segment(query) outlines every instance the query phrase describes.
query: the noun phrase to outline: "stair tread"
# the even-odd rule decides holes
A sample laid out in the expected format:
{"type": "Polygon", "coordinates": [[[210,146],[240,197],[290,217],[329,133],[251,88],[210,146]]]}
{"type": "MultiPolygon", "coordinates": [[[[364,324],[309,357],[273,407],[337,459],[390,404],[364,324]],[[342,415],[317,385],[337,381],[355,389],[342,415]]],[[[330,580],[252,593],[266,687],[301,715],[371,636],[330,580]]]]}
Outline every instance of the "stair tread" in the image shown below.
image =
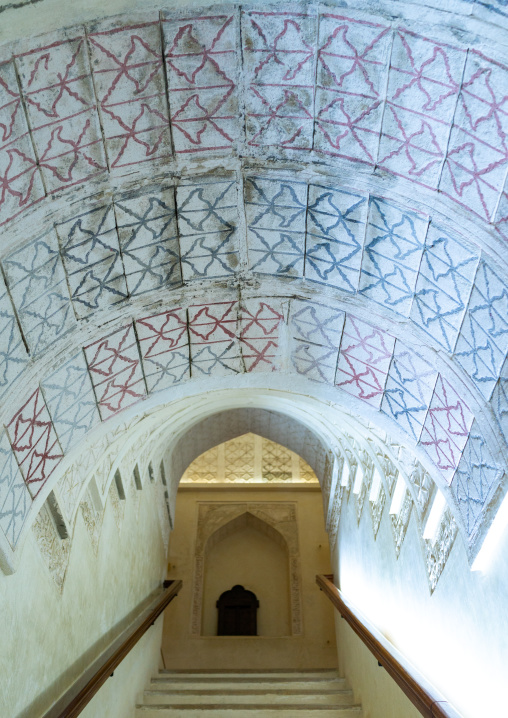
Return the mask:
{"type": "MultiPolygon", "coordinates": [[[[289,704],[273,706],[268,706],[262,703],[258,704],[228,704],[218,703],[204,704],[200,703],[196,704],[184,704],[172,703],[170,704],[140,704],[136,705],[136,709],[155,710],[223,710],[240,710],[244,711],[255,710],[272,711],[305,710],[309,710],[309,705],[305,704],[289,704]]],[[[342,712],[351,711],[360,711],[362,706],[352,705],[343,706],[335,704],[321,704],[312,706],[312,711],[333,710],[342,712]]]]}
{"type": "Polygon", "coordinates": [[[242,718],[247,715],[256,718],[272,718],[276,716],[292,718],[296,715],[304,715],[309,718],[362,718],[362,707],[354,703],[354,696],[345,679],[339,677],[336,670],[318,669],[311,671],[288,671],[284,670],[270,671],[160,671],[158,676],[152,679],[150,686],[144,693],[144,699],[136,707],[137,718],[203,718],[223,716],[227,718],[242,718]]]}
{"type": "MultiPolygon", "coordinates": [[[[284,689],[280,688],[278,689],[254,689],[244,690],[240,689],[227,691],[228,695],[256,695],[260,694],[265,695],[279,695],[284,689]]],[[[170,691],[171,695],[224,695],[224,690],[204,689],[190,689],[188,690],[180,689],[170,691]]],[[[351,689],[328,689],[320,691],[320,694],[352,694],[351,689]]],[[[290,695],[315,695],[315,691],[300,689],[290,689],[290,695]]],[[[168,695],[170,692],[159,689],[147,689],[144,693],[149,693],[153,695],[164,694],[168,695]]]]}

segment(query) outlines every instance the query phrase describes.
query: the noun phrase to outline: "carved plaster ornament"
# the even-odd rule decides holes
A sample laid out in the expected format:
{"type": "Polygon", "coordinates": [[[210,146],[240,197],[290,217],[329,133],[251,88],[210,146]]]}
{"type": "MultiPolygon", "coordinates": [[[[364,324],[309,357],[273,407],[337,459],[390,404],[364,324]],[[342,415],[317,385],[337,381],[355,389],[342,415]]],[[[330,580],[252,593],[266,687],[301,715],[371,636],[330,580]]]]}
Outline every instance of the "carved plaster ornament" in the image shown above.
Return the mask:
{"type": "Polygon", "coordinates": [[[406,488],[400,511],[396,514],[390,514],[390,520],[394,542],[396,558],[399,557],[401,548],[405,538],[411,514],[411,510],[413,506],[413,502],[408,490],[406,488]]]}

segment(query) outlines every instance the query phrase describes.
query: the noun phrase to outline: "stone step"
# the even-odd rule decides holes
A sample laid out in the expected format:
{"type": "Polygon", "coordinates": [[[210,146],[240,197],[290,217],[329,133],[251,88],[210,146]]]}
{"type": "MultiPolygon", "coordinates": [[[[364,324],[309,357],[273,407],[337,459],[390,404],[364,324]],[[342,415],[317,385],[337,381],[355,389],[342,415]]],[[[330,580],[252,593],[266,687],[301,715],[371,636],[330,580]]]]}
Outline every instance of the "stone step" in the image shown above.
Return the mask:
{"type": "Polygon", "coordinates": [[[265,678],[258,679],[254,676],[229,679],[213,677],[194,678],[190,677],[171,677],[165,676],[152,679],[150,688],[155,689],[172,691],[179,690],[197,690],[207,688],[212,688],[221,692],[237,688],[248,690],[269,690],[281,687],[285,690],[299,689],[313,691],[317,693],[327,690],[334,691],[347,690],[349,687],[344,679],[339,678],[327,679],[306,679],[302,680],[295,676],[290,678],[269,679],[265,678]]]}
{"type": "Polygon", "coordinates": [[[261,678],[276,679],[289,679],[293,678],[304,679],[308,678],[317,680],[339,678],[337,669],[315,669],[303,671],[278,669],[262,671],[248,669],[244,670],[222,670],[218,669],[190,670],[181,670],[159,669],[159,677],[166,677],[204,678],[206,679],[219,677],[230,678],[247,678],[255,676],[257,680],[261,678]]]}
{"type": "Polygon", "coordinates": [[[232,689],[226,691],[204,689],[200,690],[181,691],[147,690],[144,694],[143,703],[149,705],[190,704],[213,704],[219,701],[225,706],[231,704],[270,704],[277,705],[292,704],[313,705],[330,704],[350,707],[353,703],[353,694],[351,690],[337,691],[322,691],[318,693],[314,690],[305,691],[280,688],[281,689],[258,690],[242,690],[232,689]]]}
{"type": "Polygon", "coordinates": [[[182,705],[177,703],[170,705],[137,705],[136,710],[136,718],[275,718],[279,716],[283,718],[293,718],[300,715],[304,718],[362,718],[362,711],[360,706],[353,706],[345,707],[334,705],[322,705],[310,707],[304,704],[299,704],[279,706],[268,706],[260,704],[240,705],[224,705],[220,703],[214,704],[182,705]]]}

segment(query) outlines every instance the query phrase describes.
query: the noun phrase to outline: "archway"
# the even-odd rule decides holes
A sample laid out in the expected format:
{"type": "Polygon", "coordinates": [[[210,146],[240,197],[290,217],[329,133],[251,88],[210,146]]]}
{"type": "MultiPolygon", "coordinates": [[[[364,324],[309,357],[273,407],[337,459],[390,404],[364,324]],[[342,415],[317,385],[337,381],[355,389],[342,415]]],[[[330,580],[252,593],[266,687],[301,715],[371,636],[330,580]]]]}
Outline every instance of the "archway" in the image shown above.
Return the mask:
{"type": "MultiPolygon", "coordinates": [[[[290,587],[291,576],[289,546],[282,533],[270,524],[265,505],[262,519],[248,509],[243,513],[231,519],[215,530],[206,540],[204,555],[202,601],[202,635],[217,635],[217,614],[216,601],[221,594],[235,584],[242,584],[246,589],[254,592],[259,602],[257,617],[257,636],[282,636],[291,634],[291,616],[295,611],[290,597],[294,590],[300,593],[300,584],[290,587]]],[[[199,593],[199,587],[195,586],[194,590],[199,593]]],[[[222,512],[227,507],[221,506],[222,512]]]]}

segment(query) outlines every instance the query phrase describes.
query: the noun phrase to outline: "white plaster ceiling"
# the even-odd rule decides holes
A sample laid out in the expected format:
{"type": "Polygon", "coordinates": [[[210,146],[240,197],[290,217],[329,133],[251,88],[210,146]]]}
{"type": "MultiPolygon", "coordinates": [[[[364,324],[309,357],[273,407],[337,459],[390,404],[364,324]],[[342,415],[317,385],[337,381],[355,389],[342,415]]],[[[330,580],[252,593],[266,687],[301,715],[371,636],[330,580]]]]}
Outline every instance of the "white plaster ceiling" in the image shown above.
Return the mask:
{"type": "Polygon", "coordinates": [[[99,424],[170,402],[198,382],[205,392],[216,388],[224,376],[258,390],[274,381],[311,390],[407,447],[424,463],[447,496],[467,542],[482,535],[503,494],[508,432],[507,192],[508,52],[497,29],[504,21],[503,4],[457,3],[457,14],[428,10],[424,27],[410,3],[352,3],[346,9],[317,5],[150,11],[77,26],[0,47],[0,379],[2,432],[0,436],[0,545],[12,554],[41,502],[99,424]]]}

